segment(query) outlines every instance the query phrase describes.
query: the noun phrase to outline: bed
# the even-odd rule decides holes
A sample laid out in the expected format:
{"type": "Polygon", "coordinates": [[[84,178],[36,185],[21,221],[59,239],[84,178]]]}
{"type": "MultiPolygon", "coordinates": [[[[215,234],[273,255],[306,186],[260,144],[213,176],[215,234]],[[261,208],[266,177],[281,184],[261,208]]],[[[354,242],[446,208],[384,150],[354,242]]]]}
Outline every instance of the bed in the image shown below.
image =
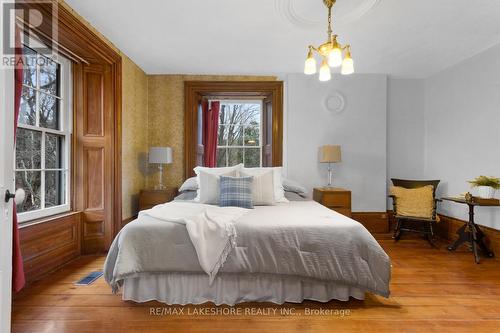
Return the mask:
{"type": "MultiPolygon", "coordinates": [[[[155,300],[168,304],[199,304],[210,301],[216,304],[234,304],[251,301],[281,303],[288,302],[299,303],[306,299],[324,302],[334,299],[346,301],[351,297],[362,300],[367,292],[388,297],[391,272],[390,259],[374,238],[360,223],[294,193],[286,193],[290,201],[270,206],[257,206],[234,221],[235,235],[234,243],[217,272],[211,278],[200,266],[199,249],[194,246],[185,224],[168,223],[145,213],[122,229],[113,242],[105,262],[104,271],[105,278],[115,294],[121,290],[122,299],[140,302],[155,300]]],[[[190,202],[192,198],[182,195],[170,205],[177,205],[190,202]]]]}

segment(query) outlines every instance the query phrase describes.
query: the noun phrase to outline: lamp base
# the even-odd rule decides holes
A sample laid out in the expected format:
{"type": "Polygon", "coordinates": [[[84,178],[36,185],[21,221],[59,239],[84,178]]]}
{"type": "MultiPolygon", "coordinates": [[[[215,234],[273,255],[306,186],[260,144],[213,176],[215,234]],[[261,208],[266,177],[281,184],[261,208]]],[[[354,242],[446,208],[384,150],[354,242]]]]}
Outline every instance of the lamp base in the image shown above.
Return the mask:
{"type": "Polygon", "coordinates": [[[163,183],[163,165],[161,164],[158,165],[159,173],[159,183],[155,186],[155,190],[164,190],[165,188],[164,184],[163,183]]]}
{"type": "Polygon", "coordinates": [[[327,188],[333,188],[333,171],[331,163],[328,163],[328,184],[324,187],[327,188]]]}

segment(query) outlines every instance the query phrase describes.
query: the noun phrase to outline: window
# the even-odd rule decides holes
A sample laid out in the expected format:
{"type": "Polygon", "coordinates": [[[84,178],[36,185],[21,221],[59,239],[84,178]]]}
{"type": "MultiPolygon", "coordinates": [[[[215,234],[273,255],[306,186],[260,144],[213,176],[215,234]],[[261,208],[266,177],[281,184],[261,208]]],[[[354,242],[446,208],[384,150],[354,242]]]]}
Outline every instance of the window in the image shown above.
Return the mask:
{"type": "MultiPolygon", "coordinates": [[[[50,59],[38,53],[25,44],[23,48],[25,59],[23,78],[23,86],[16,137],[15,180],[16,188],[23,188],[27,194],[24,203],[17,207],[19,221],[22,222],[63,212],[70,210],[70,172],[71,140],[71,117],[72,113],[70,98],[71,90],[70,61],[59,56],[54,56],[50,59]]],[[[30,39],[30,45],[37,42],[30,39]]]]}
{"type": "Polygon", "coordinates": [[[259,167],[262,163],[261,159],[262,153],[261,125],[262,123],[262,103],[254,101],[220,101],[219,123],[218,128],[217,159],[217,167],[237,165],[235,164],[244,163],[245,167],[259,167]]]}

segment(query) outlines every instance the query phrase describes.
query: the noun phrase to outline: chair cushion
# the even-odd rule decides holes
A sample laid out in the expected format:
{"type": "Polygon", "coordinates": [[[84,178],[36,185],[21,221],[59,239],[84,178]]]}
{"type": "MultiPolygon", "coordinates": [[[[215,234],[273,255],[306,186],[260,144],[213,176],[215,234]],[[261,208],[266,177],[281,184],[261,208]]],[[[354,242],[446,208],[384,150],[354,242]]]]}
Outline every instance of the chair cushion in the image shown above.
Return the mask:
{"type": "Polygon", "coordinates": [[[421,218],[432,219],[434,208],[434,197],[433,195],[434,189],[432,185],[428,185],[419,188],[409,189],[403,187],[393,186],[391,189],[391,194],[395,196],[396,204],[396,215],[421,218]]]}
{"type": "Polygon", "coordinates": [[[232,206],[251,209],[253,208],[252,193],[253,176],[247,177],[240,177],[220,176],[220,191],[219,206],[223,207],[232,206]]]}

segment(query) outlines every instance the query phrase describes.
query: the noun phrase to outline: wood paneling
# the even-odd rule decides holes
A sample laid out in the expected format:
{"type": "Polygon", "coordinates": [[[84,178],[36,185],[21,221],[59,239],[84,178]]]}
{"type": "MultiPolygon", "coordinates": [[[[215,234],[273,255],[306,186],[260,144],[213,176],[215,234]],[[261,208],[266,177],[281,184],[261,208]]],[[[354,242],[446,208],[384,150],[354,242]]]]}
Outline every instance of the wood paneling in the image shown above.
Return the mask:
{"type": "Polygon", "coordinates": [[[352,212],[352,218],[365,226],[365,228],[373,234],[388,233],[389,231],[389,225],[388,214],[385,212],[352,212]]]}
{"type": "Polygon", "coordinates": [[[86,168],[85,177],[85,183],[86,187],[84,190],[86,200],[84,204],[85,210],[100,210],[104,209],[104,194],[105,190],[104,185],[104,176],[105,172],[104,157],[104,147],[84,147],[83,164],[86,168]]]}
{"type": "Polygon", "coordinates": [[[80,255],[81,249],[81,239],[80,232],[81,228],[80,213],[69,213],[58,217],[46,219],[35,224],[25,226],[20,229],[20,240],[26,278],[28,282],[34,281],[80,255]]]}
{"type": "Polygon", "coordinates": [[[102,73],[86,72],[84,79],[87,82],[83,83],[85,88],[83,92],[84,94],[84,129],[83,133],[87,136],[104,136],[104,115],[106,111],[104,108],[103,98],[104,92],[104,79],[102,73]]]}
{"type": "Polygon", "coordinates": [[[184,173],[185,179],[194,175],[193,169],[198,163],[198,142],[197,138],[198,118],[198,106],[203,96],[231,97],[236,98],[268,97],[272,102],[272,166],[281,166],[283,157],[283,81],[185,81],[185,88],[185,168],[184,173]]]}
{"type": "Polygon", "coordinates": [[[368,293],[364,301],[352,299],[346,302],[332,301],[325,303],[306,301],[300,304],[244,303],[234,307],[216,306],[211,303],[196,305],[167,305],[153,301],[144,303],[125,302],[121,300],[121,295],[113,295],[102,277],[90,286],[74,286],[73,282],[90,271],[102,269],[104,257],[83,257],[36,284],[25,289],[13,303],[12,333],[35,332],[81,333],[86,332],[157,332],[259,332],[264,333],[293,332],[378,332],[382,333],[403,332],[461,332],[488,333],[497,331],[500,326],[500,263],[498,259],[483,259],[480,265],[476,265],[467,251],[448,252],[443,244],[438,244],[438,248],[433,248],[420,239],[403,239],[396,243],[388,236],[377,234],[376,238],[391,258],[392,266],[391,297],[385,298],[368,293]],[[183,309],[183,313],[176,315],[152,315],[150,311],[156,308],[166,312],[170,309],[183,309]],[[235,315],[209,314],[222,309],[238,311],[235,315]],[[251,311],[263,311],[267,309],[277,309],[267,315],[251,314],[251,311]],[[332,311],[328,313],[305,314],[308,309],[332,311]],[[207,310],[206,315],[194,315],[194,311],[207,310]],[[345,315],[334,314],[342,309],[345,315]]]}
{"type": "Polygon", "coordinates": [[[49,37],[53,27],[48,17],[57,20],[58,34],[56,41],[61,52],[73,60],[73,102],[74,108],[73,141],[73,209],[82,212],[82,249],[84,253],[102,252],[108,248],[114,236],[122,226],[121,189],[121,56],[101,39],[64,6],[57,6],[57,17],[52,17],[52,6],[47,6],[47,2],[25,1],[16,1],[16,6],[22,9],[19,13],[37,10],[45,16],[40,27],[29,26],[24,28],[50,44],[49,37]]]}
{"type": "Polygon", "coordinates": [[[113,220],[113,196],[114,152],[114,134],[112,101],[114,97],[112,86],[112,74],[110,65],[99,64],[95,65],[79,64],[74,66],[74,71],[77,77],[82,77],[82,84],[76,87],[74,100],[76,108],[81,111],[76,113],[76,134],[78,142],[76,153],[78,164],[76,171],[77,178],[82,185],[76,196],[76,208],[82,212],[83,238],[83,245],[82,249],[84,254],[103,252],[108,248],[114,235],[113,220]]]}

